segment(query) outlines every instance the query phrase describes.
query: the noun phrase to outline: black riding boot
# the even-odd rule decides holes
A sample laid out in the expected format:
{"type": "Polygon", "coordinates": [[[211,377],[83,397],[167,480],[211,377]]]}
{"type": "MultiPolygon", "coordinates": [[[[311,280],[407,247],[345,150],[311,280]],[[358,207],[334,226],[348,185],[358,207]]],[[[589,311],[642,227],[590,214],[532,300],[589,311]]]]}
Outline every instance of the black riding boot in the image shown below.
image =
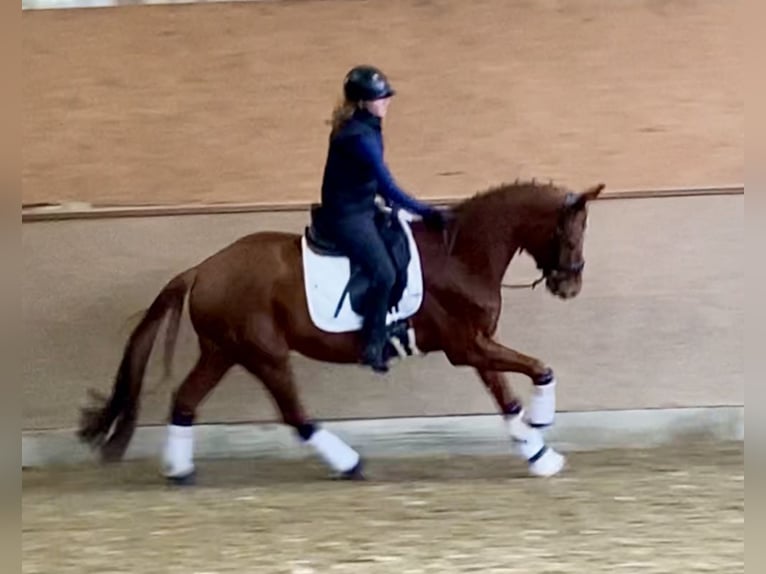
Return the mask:
{"type": "Polygon", "coordinates": [[[362,331],[365,341],[365,347],[362,356],[362,362],[372,368],[375,372],[382,373],[388,372],[388,367],[384,356],[384,352],[387,341],[386,317],[387,313],[386,302],[384,298],[371,295],[363,325],[362,331]]]}

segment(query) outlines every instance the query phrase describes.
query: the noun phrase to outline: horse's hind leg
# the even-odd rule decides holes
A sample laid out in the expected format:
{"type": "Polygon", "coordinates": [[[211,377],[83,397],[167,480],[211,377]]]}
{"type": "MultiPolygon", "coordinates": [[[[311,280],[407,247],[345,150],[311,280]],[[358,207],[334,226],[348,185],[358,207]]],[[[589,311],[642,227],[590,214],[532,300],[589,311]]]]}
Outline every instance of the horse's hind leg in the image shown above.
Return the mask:
{"type": "Polygon", "coordinates": [[[353,448],[332,432],[319,426],[308,418],[298,396],[289,359],[285,357],[275,360],[272,356],[261,360],[253,359],[243,365],[254,375],[261,380],[271,395],[281,415],[283,422],[293,428],[303,443],[309,445],[328,466],[342,479],[363,479],[361,457],[353,448]]]}
{"type": "Polygon", "coordinates": [[[193,424],[198,406],[219,382],[232,366],[235,363],[211,342],[201,339],[200,344],[201,353],[197,362],[182,383],[174,393],[163,456],[163,473],[171,481],[182,484],[190,481],[194,474],[193,451],[193,424]]]}

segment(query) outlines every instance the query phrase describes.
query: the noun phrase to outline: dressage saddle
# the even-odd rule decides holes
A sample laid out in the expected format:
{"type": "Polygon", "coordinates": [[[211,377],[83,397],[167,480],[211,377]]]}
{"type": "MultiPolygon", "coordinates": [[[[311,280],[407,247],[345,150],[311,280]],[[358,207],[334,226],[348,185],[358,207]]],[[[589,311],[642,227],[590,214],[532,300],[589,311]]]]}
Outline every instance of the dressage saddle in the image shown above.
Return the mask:
{"type": "MultiPolygon", "coordinates": [[[[393,262],[396,273],[396,281],[390,295],[388,309],[395,309],[402,296],[407,284],[407,272],[411,257],[409,242],[398,215],[398,208],[381,209],[376,213],[375,222],[393,262]]],[[[339,313],[346,296],[350,298],[351,307],[358,315],[364,315],[367,294],[371,284],[360,265],[350,259],[350,278],[336,307],[335,316],[339,313]]],[[[310,223],[305,229],[305,236],[308,247],[316,253],[323,256],[346,257],[344,252],[320,231],[323,227],[321,207],[319,204],[311,204],[310,223]]]]}

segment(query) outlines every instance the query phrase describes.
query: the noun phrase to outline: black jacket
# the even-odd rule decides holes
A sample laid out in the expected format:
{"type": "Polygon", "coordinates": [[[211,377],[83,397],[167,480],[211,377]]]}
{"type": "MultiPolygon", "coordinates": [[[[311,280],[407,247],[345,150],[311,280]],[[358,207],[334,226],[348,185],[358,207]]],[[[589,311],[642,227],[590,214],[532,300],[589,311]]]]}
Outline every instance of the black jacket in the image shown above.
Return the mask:
{"type": "Polygon", "coordinates": [[[383,143],[380,118],[360,108],[345,125],[335,134],[331,136],[327,159],[325,166],[322,185],[322,219],[328,223],[347,216],[366,213],[373,215],[375,208],[374,202],[376,194],[383,197],[389,205],[394,205],[424,217],[432,213],[435,209],[411,197],[396,184],[383,159],[383,143]]]}

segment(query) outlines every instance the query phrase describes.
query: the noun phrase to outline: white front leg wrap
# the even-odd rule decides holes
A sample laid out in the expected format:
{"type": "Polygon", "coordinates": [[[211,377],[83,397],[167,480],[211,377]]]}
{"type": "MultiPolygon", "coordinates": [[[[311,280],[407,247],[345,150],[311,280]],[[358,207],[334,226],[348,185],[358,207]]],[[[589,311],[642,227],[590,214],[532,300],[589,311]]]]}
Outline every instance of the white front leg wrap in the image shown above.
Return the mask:
{"type": "Polygon", "coordinates": [[[306,442],[314,448],[323,461],[336,471],[341,473],[351,471],[359,463],[360,457],[358,453],[341,439],[331,432],[325,429],[319,429],[314,432],[310,438],[306,442]]]}
{"type": "Polygon", "coordinates": [[[187,476],[194,471],[193,454],[194,443],[193,442],[193,426],[180,426],[172,424],[167,426],[167,434],[165,446],[163,453],[163,474],[167,477],[177,478],[187,476]]]}
{"type": "Polygon", "coordinates": [[[507,419],[508,428],[515,452],[528,462],[530,475],[541,477],[553,476],[562,470],[566,461],[565,457],[550,447],[546,445],[540,431],[529,426],[524,420],[524,412],[507,419]]]}
{"type": "Polygon", "coordinates": [[[534,385],[533,392],[529,402],[526,419],[532,426],[548,426],[554,423],[556,408],[556,380],[552,379],[549,383],[534,385]]]}
{"type": "Polygon", "coordinates": [[[536,429],[531,427],[523,420],[523,412],[513,416],[507,420],[508,430],[515,451],[527,461],[539,454],[541,450],[546,446],[542,434],[536,429]]]}

